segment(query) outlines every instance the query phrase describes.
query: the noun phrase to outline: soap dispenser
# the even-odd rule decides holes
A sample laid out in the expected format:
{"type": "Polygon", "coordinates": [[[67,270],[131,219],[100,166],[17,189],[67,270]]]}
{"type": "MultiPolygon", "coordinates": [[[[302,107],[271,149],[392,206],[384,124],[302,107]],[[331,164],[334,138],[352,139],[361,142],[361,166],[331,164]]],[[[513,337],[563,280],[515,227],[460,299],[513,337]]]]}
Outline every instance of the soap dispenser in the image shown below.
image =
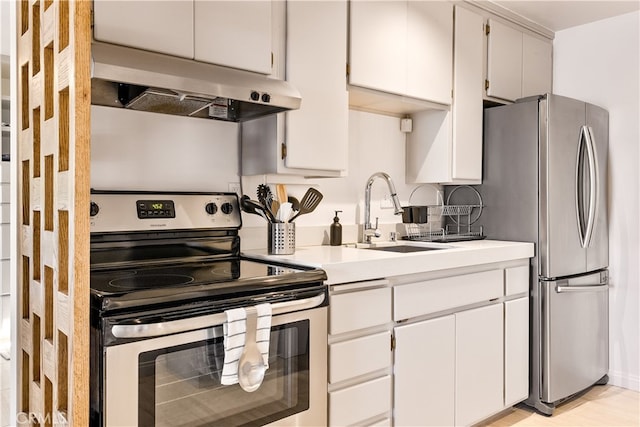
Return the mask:
{"type": "Polygon", "coordinates": [[[339,222],[338,212],[339,213],[343,211],[337,210],[335,213],[335,217],[333,218],[333,222],[330,227],[330,246],[340,246],[342,243],[342,226],[339,222]]]}

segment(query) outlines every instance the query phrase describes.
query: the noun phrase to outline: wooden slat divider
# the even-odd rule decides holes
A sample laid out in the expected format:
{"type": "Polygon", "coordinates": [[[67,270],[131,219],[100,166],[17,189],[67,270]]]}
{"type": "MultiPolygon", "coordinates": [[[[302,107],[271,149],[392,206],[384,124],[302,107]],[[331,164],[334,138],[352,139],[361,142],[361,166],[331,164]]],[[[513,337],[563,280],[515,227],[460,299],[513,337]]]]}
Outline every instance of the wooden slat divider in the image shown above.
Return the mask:
{"type": "Polygon", "coordinates": [[[35,425],[62,425],[89,426],[89,218],[87,214],[89,202],[90,152],[90,77],[91,2],[82,0],[19,0],[17,19],[18,110],[18,194],[21,223],[19,227],[18,257],[21,261],[18,280],[19,312],[18,328],[20,351],[17,408],[35,425]]]}

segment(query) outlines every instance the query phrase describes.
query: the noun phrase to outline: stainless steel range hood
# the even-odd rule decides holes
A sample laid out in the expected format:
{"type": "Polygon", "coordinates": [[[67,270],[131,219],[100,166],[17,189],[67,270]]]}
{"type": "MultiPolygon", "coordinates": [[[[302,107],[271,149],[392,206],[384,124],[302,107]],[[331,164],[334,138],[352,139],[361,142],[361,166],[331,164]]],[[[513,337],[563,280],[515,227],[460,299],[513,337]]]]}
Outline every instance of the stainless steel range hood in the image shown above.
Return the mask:
{"type": "Polygon", "coordinates": [[[116,45],[92,42],[92,104],[185,116],[240,122],[288,110],[299,109],[301,102],[300,93],[286,81],[272,79],[260,74],[116,45]]]}

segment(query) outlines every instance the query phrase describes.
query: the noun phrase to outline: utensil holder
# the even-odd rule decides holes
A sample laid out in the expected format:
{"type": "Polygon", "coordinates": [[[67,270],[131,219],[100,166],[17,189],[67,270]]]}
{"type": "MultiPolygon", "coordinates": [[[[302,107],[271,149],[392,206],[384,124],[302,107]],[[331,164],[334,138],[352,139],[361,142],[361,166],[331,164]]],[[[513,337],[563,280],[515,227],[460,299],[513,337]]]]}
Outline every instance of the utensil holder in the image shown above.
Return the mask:
{"type": "Polygon", "coordinates": [[[287,255],[295,253],[295,223],[291,222],[286,223],[269,223],[268,236],[268,254],[279,255],[287,255]]]}

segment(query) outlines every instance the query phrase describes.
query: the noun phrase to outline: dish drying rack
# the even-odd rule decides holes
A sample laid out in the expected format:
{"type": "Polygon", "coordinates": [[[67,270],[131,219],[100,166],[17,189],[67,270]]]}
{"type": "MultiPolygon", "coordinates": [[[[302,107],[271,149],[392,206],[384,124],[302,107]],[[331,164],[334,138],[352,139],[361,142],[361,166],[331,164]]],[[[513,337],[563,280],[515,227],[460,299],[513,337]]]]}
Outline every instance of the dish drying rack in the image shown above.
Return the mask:
{"type": "Polygon", "coordinates": [[[443,227],[436,227],[430,220],[426,223],[409,223],[405,224],[406,236],[402,239],[414,241],[441,242],[448,242],[474,240],[479,240],[485,238],[482,225],[476,226],[474,225],[480,217],[484,206],[482,198],[479,192],[472,187],[465,185],[454,188],[449,194],[445,203],[440,192],[437,193],[438,199],[436,205],[427,205],[429,218],[433,215],[442,218],[446,216],[454,223],[447,224],[443,227]],[[477,199],[479,203],[465,204],[450,204],[452,195],[460,189],[466,189],[471,191],[477,199]]]}

